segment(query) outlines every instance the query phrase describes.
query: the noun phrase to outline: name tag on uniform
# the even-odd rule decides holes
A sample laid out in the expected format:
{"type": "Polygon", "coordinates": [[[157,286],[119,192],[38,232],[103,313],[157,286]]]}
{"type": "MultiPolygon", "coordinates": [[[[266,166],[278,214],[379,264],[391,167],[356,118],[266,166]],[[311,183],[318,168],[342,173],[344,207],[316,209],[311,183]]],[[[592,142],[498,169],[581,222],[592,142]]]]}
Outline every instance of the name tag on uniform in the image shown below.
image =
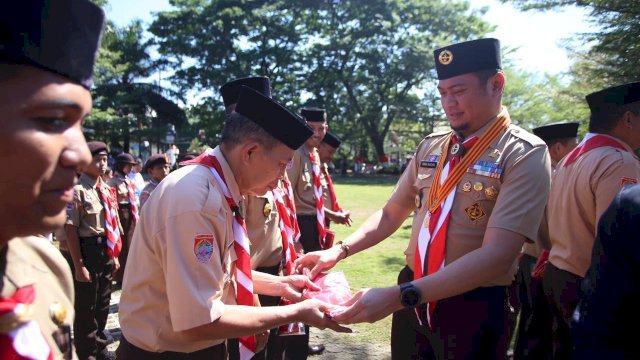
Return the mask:
{"type": "Polygon", "coordinates": [[[420,162],[420,167],[431,168],[436,168],[437,164],[437,162],[423,160],[423,161],[420,162]]]}

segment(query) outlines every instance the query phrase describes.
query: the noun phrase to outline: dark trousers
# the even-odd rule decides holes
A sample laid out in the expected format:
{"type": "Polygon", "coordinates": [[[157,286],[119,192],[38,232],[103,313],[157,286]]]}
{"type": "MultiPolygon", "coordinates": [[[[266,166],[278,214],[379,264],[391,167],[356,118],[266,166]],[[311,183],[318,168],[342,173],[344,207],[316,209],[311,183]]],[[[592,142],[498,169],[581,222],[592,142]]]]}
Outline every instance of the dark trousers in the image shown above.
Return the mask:
{"type": "MultiPolygon", "coordinates": [[[[393,313],[392,317],[391,338],[391,360],[417,360],[436,359],[427,337],[427,329],[426,324],[422,326],[418,323],[417,315],[414,309],[403,309],[393,313]]],[[[397,279],[397,283],[400,284],[412,281],[414,274],[408,266],[405,266],[400,272],[397,279]]]]}
{"type": "Polygon", "coordinates": [[[305,253],[322,250],[321,249],[319,238],[319,233],[317,225],[317,219],[316,215],[298,215],[297,218],[300,230],[300,241],[303,247],[305,253]]]}
{"type": "MultiPolygon", "coordinates": [[[[283,359],[286,344],[285,341],[286,339],[277,335],[277,328],[269,330],[269,336],[266,348],[256,354],[251,358],[254,360],[270,360],[283,359]]],[[[227,347],[230,360],[239,360],[239,339],[227,339],[227,347]]],[[[272,296],[263,295],[259,295],[261,307],[274,306],[279,306],[281,298],[272,296]]],[[[274,275],[279,275],[280,265],[269,267],[260,267],[255,270],[257,271],[274,275]]]]}
{"type": "Polygon", "coordinates": [[[130,245],[130,240],[132,237],[134,229],[133,222],[133,217],[130,206],[129,204],[119,204],[118,212],[121,224],[123,229],[123,233],[121,237],[122,243],[122,248],[118,258],[120,264],[120,268],[114,275],[114,280],[121,284],[123,278],[128,256],[130,245]]]}
{"type": "Polygon", "coordinates": [[[570,322],[579,300],[580,288],[582,277],[558,268],[549,262],[545,266],[543,285],[553,320],[553,328],[552,332],[553,340],[553,359],[570,359],[572,355],[572,344],[570,322]]]}
{"type": "Polygon", "coordinates": [[[167,352],[156,353],[143,350],[128,342],[123,336],[120,341],[119,347],[116,351],[117,359],[120,360],[224,360],[228,359],[225,344],[224,342],[218,345],[191,353],[167,352]]]}
{"type": "MultiPolygon", "coordinates": [[[[322,250],[321,249],[319,238],[319,232],[317,226],[317,219],[316,215],[299,215],[297,218],[299,225],[301,235],[299,240],[303,247],[305,253],[322,250]]],[[[298,360],[302,360],[307,358],[309,354],[309,326],[305,324],[305,335],[298,335],[286,337],[286,352],[285,359],[298,360]]]]}
{"type": "MultiPolygon", "coordinates": [[[[425,319],[420,327],[415,319],[412,327],[402,323],[402,314],[394,314],[392,329],[392,359],[496,359],[505,360],[510,337],[511,317],[507,286],[490,287],[478,288],[462,294],[438,301],[432,320],[432,328],[429,329],[425,319]],[[403,344],[412,350],[404,350],[400,348],[403,344]],[[412,346],[411,342],[420,342],[412,346]]],[[[398,280],[412,279],[413,275],[409,271],[403,270],[398,280]]],[[[406,313],[406,322],[412,321],[410,316],[417,317],[412,309],[406,313]]]]}
{"type": "Polygon", "coordinates": [[[102,243],[94,238],[80,239],[80,248],[83,262],[90,274],[91,282],[82,282],[74,281],[75,293],[75,309],[76,315],[74,323],[74,342],[79,359],[100,359],[105,357],[106,353],[107,339],[103,332],[105,328],[109,311],[113,265],[113,260],[110,259],[107,250],[106,239],[102,243]]]}
{"type": "Polygon", "coordinates": [[[549,359],[552,352],[552,339],[551,335],[552,325],[552,319],[547,299],[544,292],[542,280],[532,277],[531,275],[536,263],[537,259],[531,255],[523,254],[519,263],[519,268],[516,277],[520,302],[521,306],[518,327],[514,336],[514,359],[549,359]]]}

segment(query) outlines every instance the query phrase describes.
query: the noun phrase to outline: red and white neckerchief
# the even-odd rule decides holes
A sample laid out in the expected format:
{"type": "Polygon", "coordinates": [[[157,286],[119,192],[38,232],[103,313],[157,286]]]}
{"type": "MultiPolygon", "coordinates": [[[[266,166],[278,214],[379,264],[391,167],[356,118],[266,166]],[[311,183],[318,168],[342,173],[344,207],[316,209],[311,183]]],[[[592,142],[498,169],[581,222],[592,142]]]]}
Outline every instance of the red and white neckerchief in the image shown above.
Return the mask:
{"type": "Polygon", "coordinates": [[[286,172],[284,178],[281,179],[282,185],[282,189],[284,192],[284,198],[289,214],[290,218],[290,222],[294,229],[294,234],[293,239],[294,243],[298,241],[301,235],[299,226],[296,215],[297,211],[295,205],[294,196],[291,184],[287,177],[286,172]]]}
{"type": "MultiPolygon", "coordinates": [[[[202,163],[206,165],[211,164],[210,169],[218,184],[222,189],[225,198],[234,215],[232,224],[234,240],[234,248],[237,258],[235,262],[235,276],[237,285],[236,294],[236,303],[239,305],[254,306],[253,287],[250,259],[250,243],[244,220],[240,214],[239,207],[233,199],[230,191],[228,187],[220,164],[215,155],[211,154],[207,157],[207,162],[202,163]]],[[[246,360],[250,359],[255,355],[256,345],[256,341],[255,336],[240,337],[239,344],[240,360],[246,360]]]]}
{"type": "Polygon", "coordinates": [[[323,191],[321,181],[321,173],[320,166],[316,159],[315,155],[313,153],[309,153],[309,158],[312,164],[313,186],[313,191],[316,208],[317,218],[317,224],[319,235],[319,242],[322,249],[326,249],[327,245],[325,237],[326,237],[325,219],[324,204],[323,191]]]}
{"type": "Polygon", "coordinates": [[[274,197],[278,213],[279,219],[278,225],[282,236],[283,254],[285,262],[286,274],[290,275],[295,273],[293,266],[293,263],[297,258],[294,246],[294,242],[295,230],[293,224],[291,224],[291,217],[289,211],[285,205],[284,192],[281,188],[278,187],[272,190],[274,197]]]}
{"type": "Polygon", "coordinates": [[[327,166],[328,165],[324,164],[322,166],[323,173],[327,182],[327,185],[330,197],[332,204],[332,209],[330,210],[337,212],[342,212],[342,209],[338,203],[337,197],[335,191],[335,189],[333,185],[332,179],[328,171],[327,166]]]}
{"type": "Polygon", "coordinates": [[[603,135],[594,133],[588,133],[580,144],[568,154],[563,166],[564,167],[568,166],[575,161],[581,156],[591,150],[601,147],[611,147],[619,149],[625,151],[630,151],[617,140],[608,136],[603,135]]]}
{"type": "MultiPolygon", "coordinates": [[[[444,145],[445,151],[449,149],[449,143],[452,142],[451,151],[452,156],[445,166],[446,152],[439,159],[436,170],[426,203],[427,209],[419,234],[414,259],[414,279],[418,279],[436,272],[445,266],[446,250],[446,239],[451,208],[455,197],[455,189],[470,165],[479,159],[480,157],[499,136],[507,130],[511,122],[508,112],[503,108],[497,119],[480,138],[473,136],[465,140],[461,145],[457,137],[452,133],[444,145]],[[428,259],[426,273],[423,274],[425,258],[428,251],[428,259]],[[462,160],[462,148],[470,150],[462,160]]],[[[438,301],[427,302],[427,309],[426,314],[428,324],[431,328],[431,319],[438,301]]],[[[415,308],[419,323],[423,324],[417,307],[415,308]]]]}
{"type": "Polygon", "coordinates": [[[35,290],[32,284],[20,288],[10,297],[0,297],[0,360],[53,360],[54,356],[51,347],[45,338],[38,324],[33,318],[33,310],[32,305],[35,299],[35,290]]]}
{"type": "Polygon", "coordinates": [[[137,223],[139,219],[139,214],[136,196],[136,187],[133,181],[132,181],[126,176],[122,177],[118,175],[118,176],[125,184],[127,188],[129,202],[133,218],[133,223],[137,223]]]}
{"type": "Polygon", "coordinates": [[[118,257],[121,251],[122,245],[117,213],[118,210],[117,197],[115,189],[103,183],[102,180],[98,179],[98,183],[96,187],[103,205],[105,216],[105,225],[108,249],[109,256],[112,258],[118,257]]]}

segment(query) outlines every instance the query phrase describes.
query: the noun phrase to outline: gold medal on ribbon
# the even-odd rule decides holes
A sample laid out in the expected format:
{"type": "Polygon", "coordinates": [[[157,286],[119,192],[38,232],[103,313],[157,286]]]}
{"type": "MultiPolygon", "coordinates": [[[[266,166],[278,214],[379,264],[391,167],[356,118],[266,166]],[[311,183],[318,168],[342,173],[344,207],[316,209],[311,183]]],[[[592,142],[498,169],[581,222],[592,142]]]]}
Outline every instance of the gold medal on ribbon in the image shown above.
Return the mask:
{"type": "Polygon", "coordinates": [[[54,302],[50,304],[49,309],[49,313],[52,321],[58,326],[60,326],[64,324],[66,320],[67,316],[67,312],[66,308],[60,303],[58,302],[54,302]]]}
{"type": "Polygon", "coordinates": [[[268,217],[270,214],[272,210],[272,207],[270,203],[268,202],[264,205],[263,209],[263,213],[265,217],[268,217]]]}
{"type": "Polygon", "coordinates": [[[430,213],[427,211],[425,215],[424,226],[426,228],[430,227],[429,226],[430,217],[430,213]]]}

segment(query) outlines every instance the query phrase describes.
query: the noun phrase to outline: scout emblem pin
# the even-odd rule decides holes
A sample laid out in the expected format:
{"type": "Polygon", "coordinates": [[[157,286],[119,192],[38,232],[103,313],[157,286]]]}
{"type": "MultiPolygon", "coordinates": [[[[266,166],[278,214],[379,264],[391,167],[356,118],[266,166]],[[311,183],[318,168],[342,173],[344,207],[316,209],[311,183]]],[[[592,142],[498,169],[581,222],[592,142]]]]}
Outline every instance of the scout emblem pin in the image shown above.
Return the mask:
{"type": "Polygon", "coordinates": [[[453,145],[450,152],[452,156],[453,155],[456,155],[460,149],[460,144],[456,143],[457,144],[453,144],[453,145]]]}
{"type": "Polygon", "coordinates": [[[443,50],[439,55],[438,57],[439,61],[442,65],[446,65],[450,64],[453,60],[453,54],[448,50],[443,50]]]}
{"type": "Polygon", "coordinates": [[[472,186],[471,182],[468,181],[463,184],[462,189],[464,192],[468,192],[471,191],[472,186]]]}

